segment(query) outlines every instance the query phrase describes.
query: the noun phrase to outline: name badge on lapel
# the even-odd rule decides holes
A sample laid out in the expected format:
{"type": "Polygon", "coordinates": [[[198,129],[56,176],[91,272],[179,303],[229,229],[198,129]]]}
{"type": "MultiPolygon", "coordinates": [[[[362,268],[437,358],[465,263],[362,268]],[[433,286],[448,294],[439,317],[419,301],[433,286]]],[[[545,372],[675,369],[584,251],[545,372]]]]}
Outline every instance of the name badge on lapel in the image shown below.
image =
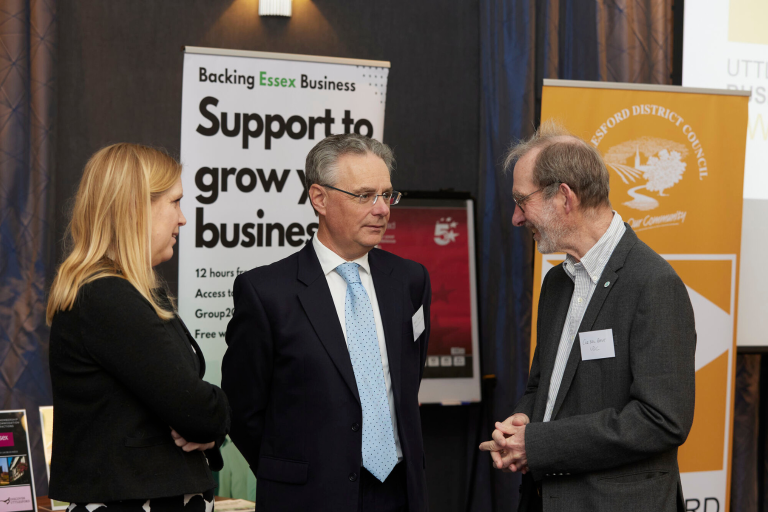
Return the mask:
{"type": "Polygon", "coordinates": [[[425,328],[425,321],[424,319],[423,304],[418,310],[412,317],[413,335],[414,336],[413,341],[415,342],[420,335],[424,332],[425,328]]]}
{"type": "Polygon", "coordinates": [[[586,332],[579,333],[582,361],[610,358],[615,357],[615,352],[612,328],[603,330],[586,332]]]}

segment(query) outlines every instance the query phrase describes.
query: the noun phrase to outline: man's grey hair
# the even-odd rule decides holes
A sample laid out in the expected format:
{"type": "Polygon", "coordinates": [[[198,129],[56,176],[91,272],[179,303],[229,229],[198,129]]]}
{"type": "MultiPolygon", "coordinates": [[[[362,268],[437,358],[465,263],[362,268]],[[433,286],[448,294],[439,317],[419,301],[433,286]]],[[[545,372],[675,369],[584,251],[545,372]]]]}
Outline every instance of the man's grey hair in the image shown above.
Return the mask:
{"type": "Polygon", "coordinates": [[[551,120],[544,122],[532,136],[513,145],[508,152],[504,162],[504,172],[511,172],[516,162],[535,148],[540,150],[534,162],[533,173],[533,182],[536,187],[543,188],[544,198],[549,199],[555,196],[561,183],[567,184],[575,193],[584,209],[592,209],[604,206],[610,207],[609,192],[609,174],[602,157],[597,150],[582,139],[572,134],[560,124],[551,120]]]}
{"type": "Polygon", "coordinates": [[[307,192],[313,184],[335,186],[338,180],[338,161],[341,156],[349,154],[362,155],[370,153],[382,159],[391,175],[395,165],[395,159],[392,149],[387,145],[368,137],[353,133],[340,135],[333,135],[325,138],[313,147],[306,158],[305,181],[307,192]]]}

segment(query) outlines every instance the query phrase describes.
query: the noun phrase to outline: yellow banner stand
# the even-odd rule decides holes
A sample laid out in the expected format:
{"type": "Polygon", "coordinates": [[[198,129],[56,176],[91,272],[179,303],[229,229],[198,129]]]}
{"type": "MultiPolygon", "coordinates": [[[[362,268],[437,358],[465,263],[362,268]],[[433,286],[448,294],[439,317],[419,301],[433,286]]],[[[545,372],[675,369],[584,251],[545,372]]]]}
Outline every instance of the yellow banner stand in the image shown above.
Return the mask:
{"type": "MultiPolygon", "coordinates": [[[[705,512],[728,511],[729,501],[738,274],[741,237],[742,194],[749,93],[664,86],[544,80],[541,120],[555,119],[598,149],[605,159],[610,175],[612,206],[644,241],[670,262],[686,285],[693,305],[697,329],[696,374],[696,404],[694,422],[688,439],[678,453],[687,510],[705,512]]],[[[532,348],[535,344],[537,308],[543,278],[547,271],[564,260],[563,254],[536,254],[534,275],[532,348]]]]}

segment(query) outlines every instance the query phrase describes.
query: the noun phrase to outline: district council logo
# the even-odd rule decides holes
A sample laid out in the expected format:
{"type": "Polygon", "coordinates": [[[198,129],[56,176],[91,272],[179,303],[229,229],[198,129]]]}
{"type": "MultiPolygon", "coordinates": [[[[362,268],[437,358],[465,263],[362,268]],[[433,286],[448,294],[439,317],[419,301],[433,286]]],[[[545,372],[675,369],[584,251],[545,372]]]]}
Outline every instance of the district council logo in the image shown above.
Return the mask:
{"type": "Polygon", "coordinates": [[[611,196],[615,206],[627,208],[622,215],[632,228],[637,231],[682,225],[685,221],[690,203],[691,186],[706,179],[709,174],[707,160],[702,143],[692,125],[672,109],[661,105],[640,104],[621,109],[599,126],[590,141],[602,154],[611,177],[611,196]]]}
{"type": "Polygon", "coordinates": [[[668,140],[646,136],[638,139],[628,141],[611,147],[604,156],[607,166],[626,184],[638,184],[627,191],[631,199],[623,203],[626,207],[643,211],[657,209],[660,204],[658,199],[653,196],[664,197],[669,196],[670,189],[683,178],[687,165],[684,160],[688,153],[687,148],[682,144],[668,140]],[[628,159],[632,165],[627,165],[628,159]]]}

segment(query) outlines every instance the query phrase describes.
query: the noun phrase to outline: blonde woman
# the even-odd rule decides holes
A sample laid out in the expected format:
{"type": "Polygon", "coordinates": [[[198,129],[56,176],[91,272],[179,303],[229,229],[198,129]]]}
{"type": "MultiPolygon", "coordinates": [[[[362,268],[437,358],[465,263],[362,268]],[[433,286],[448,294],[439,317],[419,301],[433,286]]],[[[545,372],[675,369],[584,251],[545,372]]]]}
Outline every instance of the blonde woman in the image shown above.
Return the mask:
{"type": "Polygon", "coordinates": [[[221,389],[202,380],[206,366],[200,349],[175,312],[175,302],[158,283],[152,267],[171,258],[179,228],[187,223],[179,205],[182,193],[180,164],[163,152],[148,147],[122,143],[100,149],[87,163],[80,183],[69,228],[71,251],[59,268],[50,293],[46,317],[51,326],[50,365],[55,416],[49,496],[72,503],[69,512],[178,510],[201,512],[213,510],[213,471],[223,466],[219,448],[230,426],[228,401],[221,389]]]}

